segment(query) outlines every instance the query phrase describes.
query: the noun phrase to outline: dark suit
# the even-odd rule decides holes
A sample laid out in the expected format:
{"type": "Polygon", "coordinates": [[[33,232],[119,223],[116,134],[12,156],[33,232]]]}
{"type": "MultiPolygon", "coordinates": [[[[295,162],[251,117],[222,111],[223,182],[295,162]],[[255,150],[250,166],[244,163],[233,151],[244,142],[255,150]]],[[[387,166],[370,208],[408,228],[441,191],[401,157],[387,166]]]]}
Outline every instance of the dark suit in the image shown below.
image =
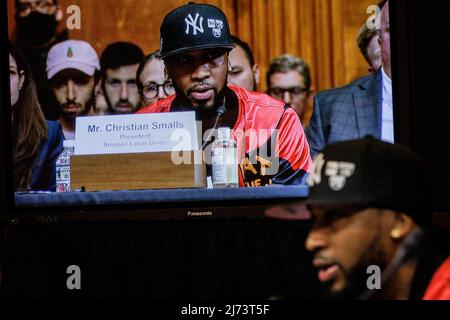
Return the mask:
{"type": "Polygon", "coordinates": [[[48,137],[42,144],[40,148],[39,153],[32,171],[32,175],[31,190],[56,191],[56,160],[62,151],[63,141],[64,139],[61,127],[59,123],[55,121],[47,121],[48,131],[48,137]]]}
{"type": "Polygon", "coordinates": [[[307,138],[309,143],[311,156],[314,156],[323,149],[326,145],[340,141],[360,139],[370,135],[376,138],[381,138],[381,114],[382,92],[382,76],[381,70],[374,74],[362,78],[344,87],[325,91],[318,93],[315,97],[313,114],[309,126],[306,131],[307,138]]]}

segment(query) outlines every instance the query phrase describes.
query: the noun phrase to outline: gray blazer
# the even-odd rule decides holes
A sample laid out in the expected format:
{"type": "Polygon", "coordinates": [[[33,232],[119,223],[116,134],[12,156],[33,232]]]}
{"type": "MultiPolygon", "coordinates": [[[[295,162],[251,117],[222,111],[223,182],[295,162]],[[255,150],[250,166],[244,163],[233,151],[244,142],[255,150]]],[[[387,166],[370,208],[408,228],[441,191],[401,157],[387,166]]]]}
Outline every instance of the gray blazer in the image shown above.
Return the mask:
{"type": "Polygon", "coordinates": [[[312,117],[306,133],[310,148],[311,156],[315,155],[319,152],[328,144],[348,140],[361,139],[368,135],[381,139],[381,114],[382,92],[382,77],[381,70],[374,74],[361,78],[350,84],[345,87],[323,91],[317,94],[314,99],[314,108],[312,117]]]}

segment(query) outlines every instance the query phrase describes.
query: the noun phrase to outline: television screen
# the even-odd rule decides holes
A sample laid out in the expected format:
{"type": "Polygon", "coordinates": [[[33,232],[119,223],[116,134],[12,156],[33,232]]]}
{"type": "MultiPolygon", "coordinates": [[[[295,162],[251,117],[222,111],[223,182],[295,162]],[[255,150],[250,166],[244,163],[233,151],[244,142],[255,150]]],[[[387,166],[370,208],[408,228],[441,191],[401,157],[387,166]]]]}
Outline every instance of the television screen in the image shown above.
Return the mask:
{"type": "MultiPolygon", "coordinates": [[[[296,298],[313,299],[319,296],[318,281],[326,282],[338,271],[336,265],[326,265],[317,273],[305,244],[312,225],[311,216],[297,201],[308,197],[308,178],[315,172],[311,162],[327,144],[369,136],[406,145],[430,162],[437,184],[435,210],[449,211],[449,144],[447,125],[450,101],[448,0],[438,0],[425,4],[417,0],[374,1],[370,0],[205,0],[206,7],[183,0],[1,0],[0,103],[0,234],[0,297],[118,298],[256,298],[263,299],[296,298]]],[[[331,167],[336,182],[346,181],[338,169],[331,167]]]]}
{"type": "Polygon", "coordinates": [[[381,7],[369,0],[319,2],[313,1],[208,1],[209,9],[191,8],[182,1],[139,0],[116,3],[106,0],[48,0],[44,1],[8,0],[3,4],[2,42],[9,51],[2,51],[2,83],[2,109],[3,195],[8,213],[45,221],[59,221],[62,215],[71,219],[124,218],[118,212],[127,208],[125,216],[133,216],[128,209],[133,208],[139,220],[150,207],[155,212],[152,217],[170,217],[170,208],[181,213],[181,217],[216,215],[220,207],[225,215],[262,215],[262,207],[307,196],[306,178],[311,168],[311,159],[327,144],[371,135],[387,141],[409,143],[400,127],[402,113],[392,106],[397,102],[392,81],[402,77],[393,70],[398,59],[390,56],[389,12],[383,16],[381,7]],[[230,211],[230,207],[250,206],[257,209],[230,211]]]}

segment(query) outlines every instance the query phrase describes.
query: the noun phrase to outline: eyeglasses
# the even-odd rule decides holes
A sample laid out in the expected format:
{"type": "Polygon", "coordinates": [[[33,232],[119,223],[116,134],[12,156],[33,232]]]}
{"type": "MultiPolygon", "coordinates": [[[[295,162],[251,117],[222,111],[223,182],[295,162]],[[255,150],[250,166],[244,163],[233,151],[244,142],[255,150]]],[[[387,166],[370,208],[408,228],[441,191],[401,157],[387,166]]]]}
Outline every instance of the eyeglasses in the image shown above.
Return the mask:
{"type": "Polygon", "coordinates": [[[174,95],[175,91],[172,81],[168,81],[162,84],[152,83],[145,85],[144,85],[141,92],[144,97],[148,99],[152,99],[158,96],[159,88],[162,87],[164,92],[167,96],[174,95]]]}
{"type": "Polygon", "coordinates": [[[33,11],[37,11],[44,14],[48,14],[50,11],[55,5],[53,1],[45,0],[39,0],[41,1],[27,2],[19,2],[18,5],[17,9],[20,16],[23,17],[27,16],[33,11]]]}
{"type": "Polygon", "coordinates": [[[281,99],[285,96],[285,92],[289,92],[292,97],[298,97],[303,94],[308,92],[309,90],[305,88],[301,87],[294,87],[286,88],[274,87],[269,89],[269,92],[271,96],[281,99]]]}

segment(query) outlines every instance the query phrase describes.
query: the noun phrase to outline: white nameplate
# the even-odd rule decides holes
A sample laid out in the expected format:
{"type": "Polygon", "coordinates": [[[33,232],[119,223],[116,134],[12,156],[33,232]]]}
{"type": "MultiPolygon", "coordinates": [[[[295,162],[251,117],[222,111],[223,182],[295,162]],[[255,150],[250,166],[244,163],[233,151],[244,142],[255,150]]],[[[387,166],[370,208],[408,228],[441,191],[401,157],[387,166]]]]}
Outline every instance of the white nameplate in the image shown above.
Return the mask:
{"type": "Polygon", "coordinates": [[[195,118],[195,112],[159,113],[84,117],[76,118],[75,151],[75,155],[111,154],[157,152],[178,151],[189,151],[198,149],[197,130],[195,118]]]}

